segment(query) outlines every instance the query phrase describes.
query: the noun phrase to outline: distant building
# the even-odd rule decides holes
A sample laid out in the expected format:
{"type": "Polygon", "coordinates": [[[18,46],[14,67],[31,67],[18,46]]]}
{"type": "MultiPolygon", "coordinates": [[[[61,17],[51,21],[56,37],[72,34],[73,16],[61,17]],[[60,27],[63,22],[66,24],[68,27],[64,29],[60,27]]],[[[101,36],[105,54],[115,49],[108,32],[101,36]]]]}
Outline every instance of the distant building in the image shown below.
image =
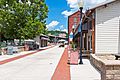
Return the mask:
{"type": "Polygon", "coordinates": [[[66,33],[61,33],[60,32],[59,37],[66,38],[66,33]]]}
{"type": "Polygon", "coordinates": [[[39,47],[46,47],[48,45],[49,37],[45,35],[39,35],[41,36],[38,36],[33,40],[37,41],[35,42],[39,44],[39,47]]]}

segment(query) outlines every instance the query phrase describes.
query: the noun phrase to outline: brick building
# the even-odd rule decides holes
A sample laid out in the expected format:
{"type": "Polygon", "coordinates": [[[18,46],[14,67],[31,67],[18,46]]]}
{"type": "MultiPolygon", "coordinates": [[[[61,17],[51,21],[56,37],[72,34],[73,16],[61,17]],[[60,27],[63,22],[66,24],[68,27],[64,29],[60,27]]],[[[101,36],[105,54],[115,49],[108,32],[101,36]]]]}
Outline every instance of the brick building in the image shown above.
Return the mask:
{"type": "MultiPolygon", "coordinates": [[[[74,13],[72,15],[68,16],[68,37],[69,35],[68,40],[69,44],[70,42],[70,33],[73,33],[74,34],[76,29],[76,32],[80,21],[80,12],[78,11],[74,13]],[[73,30],[73,25],[74,27],[74,33],[73,30]]],[[[79,38],[79,37],[78,36],[78,38],[79,38]]]]}

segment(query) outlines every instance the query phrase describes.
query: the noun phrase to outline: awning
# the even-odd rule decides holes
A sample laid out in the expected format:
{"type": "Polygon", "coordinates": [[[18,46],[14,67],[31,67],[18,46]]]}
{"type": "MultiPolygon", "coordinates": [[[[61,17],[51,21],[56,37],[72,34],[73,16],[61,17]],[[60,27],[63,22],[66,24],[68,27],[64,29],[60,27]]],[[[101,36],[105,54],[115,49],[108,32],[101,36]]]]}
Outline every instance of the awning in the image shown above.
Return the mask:
{"type": "Polygon", "coordinates": [[[51,39],[43,37],[42,36],[41,40],[45,40],[49,41],[51,39]]]}
{"type": "Polygon", "coordinates": [[[67,40],[62,39],[57,42],[65,42],[67,40]]]}

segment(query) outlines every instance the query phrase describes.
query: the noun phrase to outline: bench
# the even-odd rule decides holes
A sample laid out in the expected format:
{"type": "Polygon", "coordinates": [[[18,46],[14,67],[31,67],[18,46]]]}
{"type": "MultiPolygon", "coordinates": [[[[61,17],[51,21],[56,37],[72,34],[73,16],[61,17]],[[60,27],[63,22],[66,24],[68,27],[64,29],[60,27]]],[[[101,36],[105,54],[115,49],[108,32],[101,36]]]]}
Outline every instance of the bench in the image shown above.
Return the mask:
{"type": "Polygon", "coordinates": [[[117,59],[120,58],[120,53],[116,54],[114,54],[116,58],[115,59],[115,60],[119,60],[117,59]]]}

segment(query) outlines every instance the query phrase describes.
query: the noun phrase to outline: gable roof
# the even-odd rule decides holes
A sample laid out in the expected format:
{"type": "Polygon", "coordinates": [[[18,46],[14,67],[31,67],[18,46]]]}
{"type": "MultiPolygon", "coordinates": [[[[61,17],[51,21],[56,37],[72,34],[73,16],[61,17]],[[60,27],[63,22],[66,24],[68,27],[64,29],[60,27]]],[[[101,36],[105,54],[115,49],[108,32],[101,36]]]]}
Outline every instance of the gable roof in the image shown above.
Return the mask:
{"type": "Polygon", "coordinates": [[[70,17],[80,12],[79,11],[79,10],[75,12],[68,16],[69,17],[70,17]]]}
{"type": "Polygon", "coordinates": [[[106,0],[106,1],[98,4],[90,8],[91,9],[95,9],[104,5],[112,3],[118,0],[106,0]]]}

